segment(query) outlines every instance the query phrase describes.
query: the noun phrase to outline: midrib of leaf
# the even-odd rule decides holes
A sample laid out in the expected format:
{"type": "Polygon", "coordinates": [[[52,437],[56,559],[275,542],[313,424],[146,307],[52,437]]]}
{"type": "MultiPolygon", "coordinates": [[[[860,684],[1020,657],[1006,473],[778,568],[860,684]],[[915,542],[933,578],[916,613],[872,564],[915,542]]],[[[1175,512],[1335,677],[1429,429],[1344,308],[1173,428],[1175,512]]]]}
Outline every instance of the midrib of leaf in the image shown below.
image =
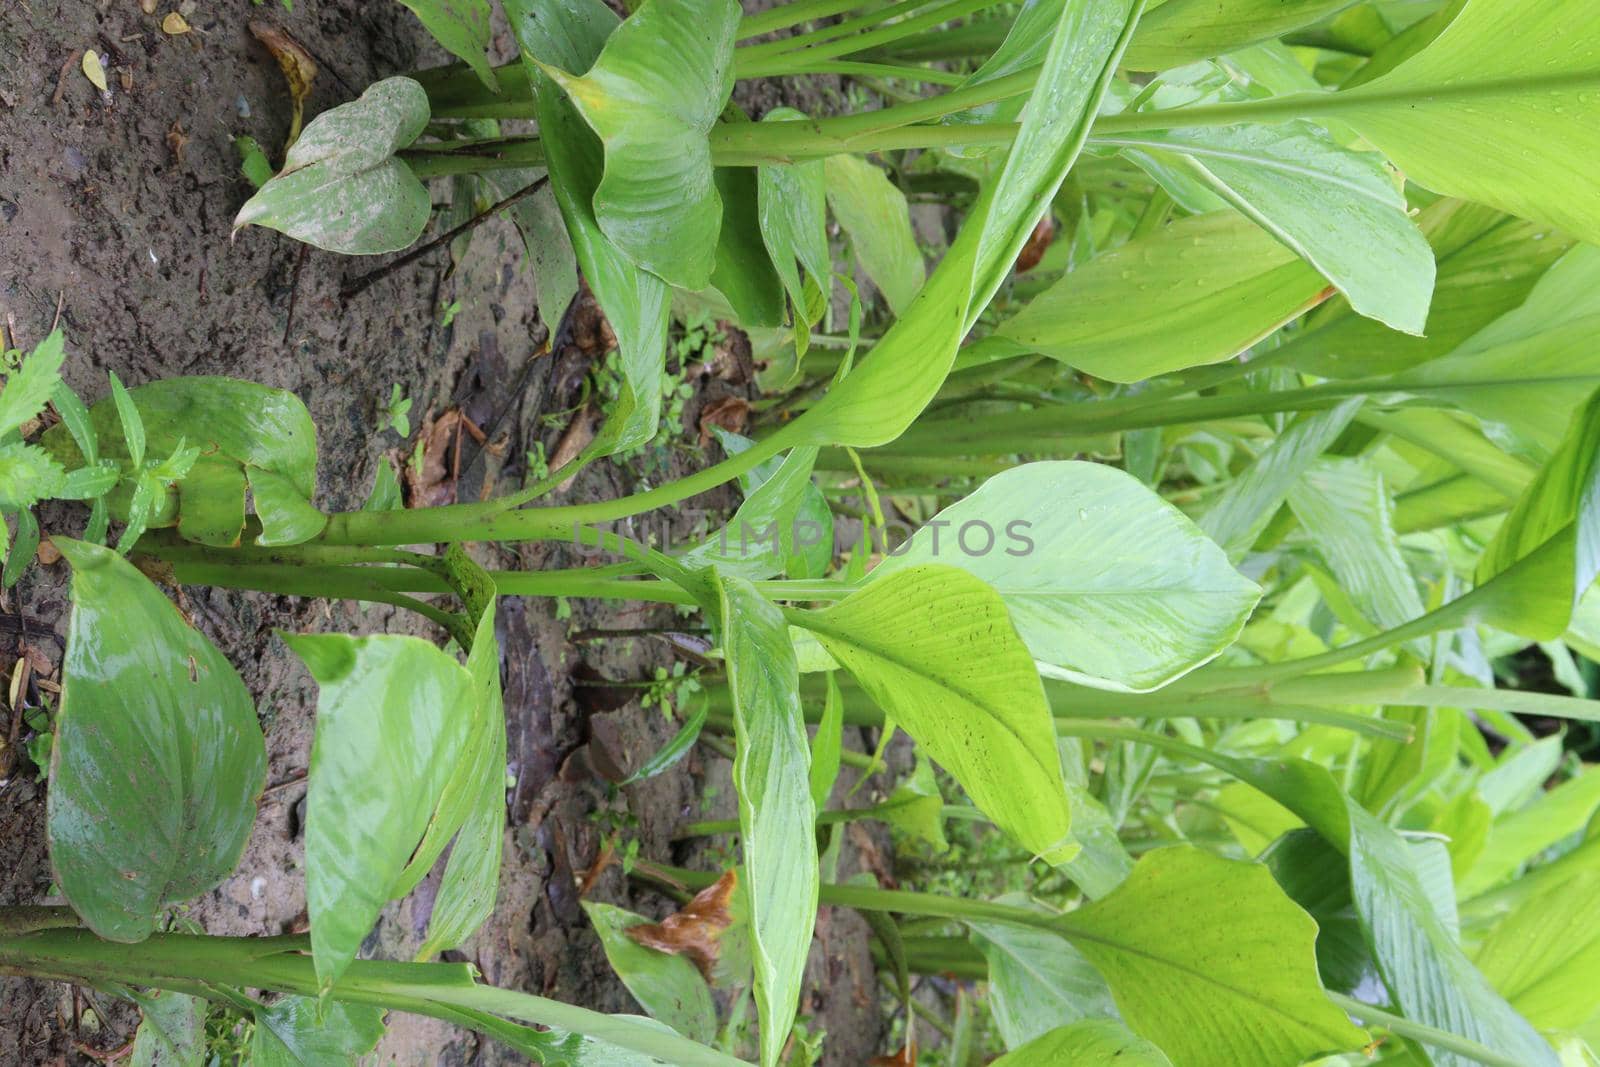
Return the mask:
{"type": "Polygon", "coordinates": [[[922,667],[908,662],[903,658],[871,642],[849,634],[834,626],[818,625],[820,614],[784,608],[787,622],[827,635],[868,652],[912,674],[933,680],[940,686],[982,711],[1016,741],[1040,769],[1050,776],[1052,770],[1043,764],[1032,751],[1031,745],[1003,718],[998,715],[991,706],[964,687],[942,677],[934,678],[924,673],[922,667]]]}
{"type": "MultiPolygon", "coordinates": [[[[1279,172],[1308,178],[1326,184],[1336,186],[1386,208],[1399,208],[1396,204],[1385,200],[1373,190],[1330,172],[1292,163],[1275,156],[1175,142],[1129,138],[1096,138],[1098,144],[1122,147],[1131,147],[1193,157],[1217,158],[1248,164],[1279,172]]],[[[1206,174],[1218,182],[1227,183],[1208,169],[1202,167],[1206,174]]]]}

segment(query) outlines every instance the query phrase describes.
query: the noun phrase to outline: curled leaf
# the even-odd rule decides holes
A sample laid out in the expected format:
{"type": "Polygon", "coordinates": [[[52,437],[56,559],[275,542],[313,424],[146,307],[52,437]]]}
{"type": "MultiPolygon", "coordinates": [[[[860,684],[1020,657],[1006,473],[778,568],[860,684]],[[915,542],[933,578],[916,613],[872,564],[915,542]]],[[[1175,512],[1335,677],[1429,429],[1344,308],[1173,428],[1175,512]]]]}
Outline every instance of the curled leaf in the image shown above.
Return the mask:
{"type": "Polygon", "coordinates": [[[671,954],[687,956],[709,981],[718,958],[720,938],[732,922],[730,902],[737,885],[737,872],[731,868],[713,884],[700,892],[684,907],[660,923],[630,927],[625,932],[628,937],[644,947],[671,954]]]}
{"type": "Polygon", "coordinates": [[[291,120],[285,146],[286,151],[295,144],[301,132],[304,106],[318,72],[318,67],[309,53],[284,30],[265,22],[257,20],[249,23],[249,30],[269,51],[277,61],[288,84],[292,105],[291,120]]]}

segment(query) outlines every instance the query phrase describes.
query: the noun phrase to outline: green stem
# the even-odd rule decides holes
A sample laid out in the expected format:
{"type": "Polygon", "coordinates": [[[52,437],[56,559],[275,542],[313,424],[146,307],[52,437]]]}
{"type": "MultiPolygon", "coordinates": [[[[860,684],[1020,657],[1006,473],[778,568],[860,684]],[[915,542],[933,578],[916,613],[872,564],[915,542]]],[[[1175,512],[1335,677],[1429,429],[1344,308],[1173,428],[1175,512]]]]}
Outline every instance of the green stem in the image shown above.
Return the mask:
{"type": "Polygon", "coordinates": [[[871,12],[827,26],[796,35],[758,44],[741,47],[735,55],[735,77],[742,77],[743,64],[774,55],[799,50],[834,41],[882,24],[899,15],[904,14],[926,4],[929,0],[897,0],[895,2],[871,12]]]}
{"type": "MultiPolygon", "coordinates": [[[[803,63],[829,59],[883,45],[933,29],[951,21],[971,15],[992,5],[997,0],[950,0],[922,14],[867,32],[793,51],[784,50],[783,54],[775,55],[761,50],[779,50],[774,46],[791,45],[794,39],[741,49],[736,53],[734,66],[736,78],[750,78],[785,74],[796,61],[803,63]]],[[[920,5],[924,0],[903,0],[881,11],[854,21],[858,25],[872,25],[901,11],[920,5]]],[[[833,31],[815,31],[818,37],[833,31]]]]}
{"type": "Polygon", "coordinates": [[[1340,1009],[1363,1023],[1380,1025],[1401,1036],[1426,1045],[1465,1056],[1489,1067],[1520,1067],[1521,1061],[1461,1036],[1409,1020],[1347,996],[1329,991],[1327,995],[1340,1009]]]}
{"type": "Polygon", "coordinates": [[[782,4],[769,10],[744,17],[739,24],[737,39],[742,40],[785,29],[807,22],[835,16],[855,9],[863,5],[863,0],[799,0],[799,2],[782,4]]]}

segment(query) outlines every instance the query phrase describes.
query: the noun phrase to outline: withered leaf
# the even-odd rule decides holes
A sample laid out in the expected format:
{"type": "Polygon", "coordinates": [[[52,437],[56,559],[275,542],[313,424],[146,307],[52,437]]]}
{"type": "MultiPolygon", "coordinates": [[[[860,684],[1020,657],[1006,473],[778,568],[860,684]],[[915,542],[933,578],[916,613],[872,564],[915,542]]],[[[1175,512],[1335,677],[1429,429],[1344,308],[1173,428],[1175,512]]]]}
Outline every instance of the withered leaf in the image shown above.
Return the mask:
{"type": "Polygon", "coordinates": [[[440,506],[456,502],[457,484],[461,459],[461,436],[468,433],[481,445],[485,439],[483,432],[457,408],[452,408],[438,417],[425,419],[421,431],[422,451],[420,467],[407,462],[405,473],[406,503],[410,508],[440,506]]]}
{"type": "Polygon", "coordinates": [[[267,22],[257,20],[249,23],[249,30],[269,51],[277,61],[287,81],[292,103],[291,121],[285,147],[285,151],[295,143],[301,131],[305,101],[309,98],[312,85],[318,73],[318,67],[308,52],[285,31],[267,22]]]}
{"type": "Polygon", "coordinates": [[[699,420],[700,447],[708,445],[712,437],[712,427],[717,427],[730,432],[742,434],[747,426],[751,405],[744,398],[736,396],[727,396],[708,405],[702,410],[699,420]]]}
{"type": "Polygon", "coordinates": [[[730,903],[738,882],[735,869],[729,869],[712,885],[703,890],[681,909],[658,924],[644,924],[627,929],[625,933],[638,944],[658,951],[688,957],[711,982],[719,951],[719,940],[732,921],[730,903]]]}
{"type": "Polygon", "coordinates": [[[908,1042],[906,1046],[897,1054],[890,1056],[878,1056],[870,1060],[868,1067],[916,1067],[917,1059],[917,1050],[914,1042],[908,1042]]]}
{"type": "Polygon", "coordinates": [[[1052,215],[1047,211],[1036,225],[1018,255],[1015,265],[1016,273],[1023,273],[1037,266],[1054,239],[1056,226],[1052,215]]]}

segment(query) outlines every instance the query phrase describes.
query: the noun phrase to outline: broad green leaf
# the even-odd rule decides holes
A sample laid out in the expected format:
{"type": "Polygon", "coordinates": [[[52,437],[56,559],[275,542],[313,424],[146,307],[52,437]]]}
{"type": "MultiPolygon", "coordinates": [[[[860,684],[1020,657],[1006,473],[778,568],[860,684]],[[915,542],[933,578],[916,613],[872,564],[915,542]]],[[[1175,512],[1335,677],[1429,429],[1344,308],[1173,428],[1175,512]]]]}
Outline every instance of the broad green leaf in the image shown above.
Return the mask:
{"type": "Polygon", "coordinates": [[[1546,1030],[1578,1029],[1600,1013],[1600,874],[1590,871],[1555,882],[1525,900],[1490,933],[1476,954],[1476,963],[1488,979],[1530,1022],[1546,1030]]]}
{"type": "Polygon", "coordinates": [[[1146,15],[1128,51],[1127,66],[1136,71],[1158,71],[1225,54],[1319,22],[1332,14],[1352,5],[1357,0],[1168,0],[1146,15]]]}
{"type": "Polygon", "coordinates": [[[1469,0],[1448,27],[1426,48],[1384,76],[1340,94],[1339,115],[1380,148],[1412,180],[1439,193],[1478,201],[1520,216],[1559,227],[1584,240],[1600,241],[1600,212],[1587,179],[1589,163],[1600,150],[1600,131],[1587,118],[1600,92],[1600,41],[1593,34],[1572,32],[1591,13],[1584,0],[1469,0]]]}
{"type": "Polygon", "coordinates": [[[1310,123],[1297,122],[1276,126],[1244,125],[1156,134],[1116,136],[1102,141],[1132,151],[1135,159],[1153,157],[1168,166],[1174,166],[1244,214],[1303,257],[1344,294],[1355,311],[1413,336],[1423,334],[1435,279],[1433,251],[1410,217],[1396,178],[1378,153],[1348,149],[1310,123]]]}
{"type": "Polygon", "coordinates": [[[814,810],[810,794],[808,743],[798,689],[798,671],[782,614],[742,578],[717,575],[722,631],[737,745],[733,776],[738,801],[746,899],[750,908],[751,951],[755,967],[755,992],[760,1022],[762,1065],[777,1064],[795,1016],[816,913],[819,879],[814,810]]]}
{"type": "MultiPolygon", "coordinates": [[[[1351,894],[1378,969],[1399,1009],[1408,1019],[1467,1038],[1532,1067],[1556,1067],[1555,1055],[1530,1025],[1501,997],[1464,954],[1453,932],[1441,917],[1419,873],[1413,848],[1395,831],[1346,795],[1325,768],[1300,760],[1248,760],[1191,748],[1189,753],[1222,768],[1264,792],[1296,814],[1349,858],[1351,894]]],[[[1434,1067],[1469,1067],[1476,1062],[1458,1053],[1429,1047],[1434,1067]]]]}
{"type": "MultiPolygon", "coordinates": [[[[307,503],[316,489],[316,428],[304,404],[290,392],[233,379],[209,376],[172,378],[149,383],[127,391],[129,405],[139,422],[144,449],[157,455],[174,453],[185,441],[202,453],[175,489],[162,488],[146,522],[152,528],[177,524],[181,533],[207,545],[237,544],[245,509],[245,476],[271,475],[269,514],[299,516],[298,531],[313,537],[326,519],[307,503]]],[[[89,426],[98,438],[100,456],[129,463],[134,461],[123,433],[114,394],[89,408],[89,426]]],[[[40,442],[70,468],[87,461],[72,435],[60,427],[47,431],[40,442]]],[[[114,516],[126,520],[131,505],[129,479],[107,498],[114,516]]]]}
{"type": "Polygon", "coordinates": [[[723,573],[756,580],[784,572],[786,563],[797,550],[798,519],[804,502],[812,494],[821,495],[810,479],[818,449],[809,445],[793,449],[758,483],[751,477],[752,486],[727,525],[679,557],[679,562],[691,569],[715,565],[723,573]]]}
{"type": "MultiPolygon", "coordinates": [[[[1041,929],[1005,924],[972,923],[970,938],[988,962],[988,997],[996,1028],[1007,1048],[1014,1050],[1059,1027],[1085,1019],[1116,1014],[1110,991],[1094,966],[1079,950],[1060,936],[1041,929]]],[[[1042,912],[1046,909],[1016,894],[998,898],[997,903],[1029,907],[1042,912]]]]}
{"type": "Polygon", "coordinates": [[[56,394],[61,381],[59,372],[65,357],[63,336],[59,328],[54,330],[23,359],[18,370],[6,376],[4,386],[0,391],[0,438],[12,432],[40,413],[56,394]]]}
{"type": "Polygon", "coordinates": [[[382,1010],[376,1007],[333,1001],[323,1005],[308,997],[286,996],[255,1011],[256,1025],[251,1039],[250,1054],[252,1067],[330,1067],[334,1064],[353,1063],[372,1051],[385,1031],[382,1010]]]}
{"type": "Polygon", "coordinates": [[[1600,771],[1588,770],[1540,796],[1529,805],[1497,819],[1492,825],[1487,844],[1476,863],[1461,881],[1460,890],[1463,897],[1469,898],[1489,889],[1514,875],[1520,866],[1570,836],[1581,833],[1600,808],[1600,771]]]}
{"type": "Polygon", "coordinates": [[[488,0],[398,0],[418,17],[427,31],[449,52],[464,61],[491,91],[498,91],[498,85],[485,54],[491,39],[491,24],[492,10],[488,0]]]}
{"type": "MultiPolygon", "coordinates": [[[[834,527],[832,511],[824,493],[808,478],[798,486],[799,499],[790,514],[787,495],[795,490],[793,478],[802,463],[809,469],[806,449],[797,449],[782,457],[772,457],[738,477],[738,482],[749,504],[759,494],[769,502],[755,505],[746,517],[743,503],[730,526],[732,538],[738,536],[740,522],[749,525],[778,523],[779,548],[788,554],[771,573],[783,572],[792,578],[822,577],[832,560],[834,549],[834,527]],[[763,486],[781,475],[785,477],[777,488],[784,496],[774,499],[763,486]]],[[[713,431],[728,456],[740,454],[753,445],[752,440],[713,426],[713,431]]],[[[724,552],[719,536],[717,551],[724,552]]]]}
{"type": "Polygon", "coordinates": [[[900,779],[887,799],[871,809],[873,817],[890,824],[908,836],[921,840],[938,853],[948,850],[949,844],[944,833],[944,803],[931,764],[918,757],[911,772],[900,779]]]}
{"type": "MultiPolygon", "coordinates": [[[[999,47],[955,89],[969,89],[1039,66],[1043,61],[1064,6],[1063,0],[1025,0],[999,47]]],[[[947,124],[970,124],[1014,122],[1030,98],[1025,93],[942,117],[941,121],[947,124]]],[[[947,149],[958,155],[985,154],[994,149],[972,147],[947,149]]]]}
{"type": "Polygon", "coordinates": [[[1424,607],[1414,579],[1404,561],[1392,523],[1390,498],[1378,471],[1362,460],[1326,459],[1314,464],[1288,493],[1288,503],[1343,590],[1377,630],[1392,629],[1423,614],[1424,607]]]}
{"type": "Polygon", "coordinates": [[[138,1001],[142,1011],[142,1017],[136,1032],[129,1060],[130,1067],[200,1067],[206,1061],[205,1002],[195,997],[175,992],[163,992],[151,997],[140,997],[138,1001]]]}
{"type": "Polygon", "coordinates": [[[875,283],[894,314],[904,315],[926,280],[922,255],[913,232],[905,196],[881,168],[852,155],[834,155],[825,160],[827,204],[846,235],[860,269],[875,283]]]}
{"type": "Polygon", "coordinates": [[[1066,0],[1032,96],[1038,106],[1028,108],[1006,159],[985,187],[954,242],[914,301],[889,329],[860,366],[827,393],[819,403],[779,431],[783,444],[844,444],[861,447],[885,444],[902,434],[935,395],[949,371],[959,345],[1012,268],[1021,249],[1077,157],[1142,6],[1139,0],[1066,0]]]}
{"type": "MultiPolygon", "coordinates": [[[[262,531],[255,539],[257,545],[268,546],[300,544],[317,536],[327,526],[328,516],[318,510],[302,495],[291,481],[278,473],[257,468],[247,468],[246,473],[254,508],[262,526],[262,531]]],[[[188,498],[180,490],[180,523],[182,514],[182,500],[188,498]]]]}
{"type": "Polygon", "coordinates": [[[1107,381],[1130,382],[1235,357],[1326,297],[1326,282],[1264,229],[1229,211],[1186,218],[1098,257],[1061,278],[998,328],[997,335],[1028,351],[1039,352],[1107,381]]]}
{"type": "Polygon", "coordinates": [[[1341,297],[1311,315],[1305,327],[1272,357],[1300,369],[1326,377],[1352,378],[1398,371],[1449,353],[1497,317],[1517,307],[1556,260],[1573,245],[1571,240],[1558,232],[1464,200],[1442,199],[1419,212],[1417,224],[1432,246],[1438,270],[1424,338],[1408,336],[1356,315],[1341,297]]]}
{"type": "Polygon", "coordinates": [[[781,326],[785,322],[783,282],[763,241],[758,196],[758,176],[751,167],[719,167],[714,170],[714,182],[721,201],[722,223],[718,233],[714,265],[710,285],[725,297],[744,328],[781,326]]]}
{"type": "Polygon", "coordinates": [[[1216,656],[1235,639],[1261,594],[1257,586],[1235,571],[1219,549],[1189,519],[1132,476],[1108,466],[1076,461],[1028,463],[991,478],[963,500],[940,512],[868,576],[869,585],[923,564],[941,563],[968,571],[997,591],[1031,656],[1086,684],[1140,690],[1157,688],[1216,656]]]}
{"type": "Polygon", "coordinates": [[[645,917],[605,903],[582,901],[584,909],[599,938],[608,962],[632,995],[651,1017],[670,1026],[685,1037],[707,1044],[715,1040],[717,1028],[716,1009],[709,986],[693,963],[684,956],[672,955],[641,946],[624,934],[627,928],[649,922],[645,917]]]}
{"type": "Polygon", "coordinates": [[[601,181],[604,162],[602,144],[567,97],[540,71],[540,62],[573,71],[590,69],[619,21],[599,0],[505,0],[504,5],[535,89],[536,110],[552,189],[580,268],[618,339],[623,381],[618,401],[590,449],[600,456],[636,447],[655,437],[660,411],[660,385],[668,334],[671,291],[665,282],[639,267],[605,235],[595,214],[594,197],[601,181]]]}
{"type": "Polygon", "coordinates": [[[1121,1024],[1111,1019],[1087,1019],[1049,1032],[993,1061],[991,1067],[1057,1067],[1069,1064],[1073,1067],[1171,1067],[1171,1062],[1157,1046],[1131,1033],[1121,1024]]]}
{"type": "Polygon", "coordinates": [[[446,841],[455,840],[437,892],[425,942],[418,954],[424,957],[462,944],[490,916],[496,902],[506,817],[507,736],[500,672],[500,648],[496,638],[496,590],[492,577],[468,557],[460,545],[452,545],[444,559],[452,582],[476,620],[465,666],[472,688],[472,726],[464,748],[467,754],[448,781],[424,838],[411,862],[411,872],[426,874],[446,841]]]}
{"type": "Polygon", "coordinates": [[[1105,898],[1081,907],[1063,919],[1063,932],[1103,975],[1128,1026],[1188,1067],[1279,1067],[1323,1054],[1359,1049],[1367,1040],[1327,998],[1316,970],[1316,923],[1287,897],[1264,865],[1226,860],[1188,845],[1152,851],[1140,860],[1124,884],[1105,898]]]}
{"type": "Polygon", "coordinates": [[[112,941],[135,942],[151,934],[167,906],[185,901],[215,886],[234,869],[249,835],[266,772],[264,743],[250,695],[227,661],[138,570],[109,549],[58,537],[53,542],[72,566],[72,604],[48,796],[50,852],[57,885],[91,930],[112,941]]]}
{"type": "MultiPolygon", "coordinates": [[[[817,160],[762,164],[757,169],[758,199],[760,233],[793,307],[798,330],[807,304],[802,272],[822,292],[828,289],[833,268],[826,235],[827,189],[824,161],[817,160]]],[[[803,121],[807,116],[790,108],[774,108],[763,117],[764,122],[803,121]]]]}
{"type": "Polygon", "coordinates": [[[1497,626],[1534,639],[1547,640],[1561,635],[1567,628],[1575,606],[1600,573],[1600,389],[1573,416],[1564,441],[1506,517],[1480,559],[1475,577],[1480,585],[1508,572],[1513,566],[1536,555],[1544,557],[1540,571],[1550,579],[1535,586],[1528,582],[1529,595],[1511,608],[1491,611],[1488,619],[1497,626]]]}
{"type": "Polygon", "coordinates": [[[830,670],[826,675],[824,707],[812,744],[809,776],[811,796],[815,810],[822,812],[837,780],[842,760],[843,701],[837,679],[830,670]]]}
{"type": "Polygon", "coordinates": [[[1328,411],[1305,416],[1276,437],[1245,471],[1227,485],[1199,518],[1198,527],[1222,546],[1230,559],[1241,559],[1255,543],[1297,483],[1346,428],[1363,401],[1359,397],[1348,400],[1328,411]]]}
{"type": "MultiPolygon", "coordinates": [[[[506,211],[522,236],[528,272],[534,281],[541,320],[549,327],[558,324],[579,290],[578,266],[572,240],[568,233],[553,185],[548,181],[543,187],[516,202],[506,211]]],[[[533,183],[542,174],[538,169],[492,172],[481,176],[503,200],[533,183]]]]}
{"type": "Polygon", "coordinates": [[[790,617],[792,621],[813,631],[827,651],[852,673],[876,703],[935,760],[954,776],[976,805],[1022,845],[1053,863],[1068,859],[1077,849],[1070,839],[1070,812],[1050,715],[1032,658],[1016,631],[1000,596],[976,577],[951,567],[926,564],[905,568],[874,582],[828,609],[790,617]]]}
{"type": "Polygon", "coordinates": [[[58,496],[64,485],[67,472],[44,448],[14,442],[0,445],[0,508],[10,511],[29,508],[41,500],[58,496]]]}
{"type": "Polygon", "coordinates": [[[594,214],[603,233],[638,265],[675,285],[692,290],[704,289],[711,277],[722,211],[714,181],[708,133],[732,94],[732,50],[740,10],[732,0],[647,0],[611,34],[595,63],[586,72],[562,69],[560,61],[542,60],[542,70],[562,88],[605,145],[604,173],[594,193],[594,214]]]}
{"type": "Polygon", "coordinates": [[[358,638],[335,634],[281,635],[304,662],[320,689],[310,762],[306,825],[306,888],[312,947],[319,982],[327,988],[343,973],[397,887],[459,762],[469,757],[465,749],[473,721],[473,685],[465,669],[451,657],[421,639],[388,635],[358,638]]]}
{"type": "Polygon", "coordinates": [[[412,244],[423,231],[432,208],[426,188],[394,153],[415,141],[430,118],[426,93],[418,83],[403,76],[376,81],[356,100],[331,109],[311,121],[287,152],[283,169],[243,205],[234,221],[234,232],[248,225],[260,225],[325,250],[349,254],[377,254],[400,250],[412,244]]]}

